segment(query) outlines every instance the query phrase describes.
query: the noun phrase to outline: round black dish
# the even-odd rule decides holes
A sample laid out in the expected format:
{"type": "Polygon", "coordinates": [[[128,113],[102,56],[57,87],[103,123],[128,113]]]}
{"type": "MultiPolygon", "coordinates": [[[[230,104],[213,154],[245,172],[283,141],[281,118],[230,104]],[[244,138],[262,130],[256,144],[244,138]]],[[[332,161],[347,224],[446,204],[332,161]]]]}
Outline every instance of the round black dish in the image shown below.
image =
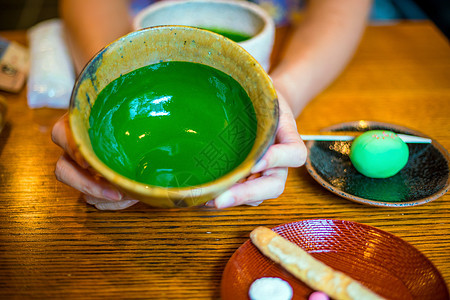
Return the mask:
{"type": "MultiPolygon", "coordinates": [[[[410,155],[406,166],[398,173],[390,178],[380,179],[369,178],[359,173],[353,166],[349,158],[349,154],[351,142],[345,142],[335,141],[331,142],[317,141],[311,141],[307,142],[308,154],[306,167],[310,175],[325,188],[342,197],[358,203],[375,206],[387,206],[398,207],[411,206],[423,204],[439,198],[447,192],[450,184],[449,173],[450,164],[448,152],[433,139],[431,144],[408,144],[410,155]]],[[[334,132],[361,132],[380,129],[389,130],[394,132],[430,138],[421,133],[402,126],[372,121],[356,121],[335,125],[324,129],[321,131],[334,132]]]]}

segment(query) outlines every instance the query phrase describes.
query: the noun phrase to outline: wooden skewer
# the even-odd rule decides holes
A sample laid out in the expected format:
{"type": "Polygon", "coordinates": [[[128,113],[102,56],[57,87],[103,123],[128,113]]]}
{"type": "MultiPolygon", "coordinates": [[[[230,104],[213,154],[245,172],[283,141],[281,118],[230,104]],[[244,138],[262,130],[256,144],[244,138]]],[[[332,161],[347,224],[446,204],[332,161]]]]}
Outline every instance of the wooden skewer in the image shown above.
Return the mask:
{"type": "MultiPolygon", "coordinates": [[[[302,140],[306,141],[310,140],[319,141],[350,141],[356,138],[356,134],[360,134],[359,133],[355,133],[355,135],[328,135],[330,134],[324,135],[300,135],[302,139],[302,140]]],[[[396,135],[406,143],[431,143],[432,141],[431,139],[410,135],[402,134],[398,134],[396,135]]]]}

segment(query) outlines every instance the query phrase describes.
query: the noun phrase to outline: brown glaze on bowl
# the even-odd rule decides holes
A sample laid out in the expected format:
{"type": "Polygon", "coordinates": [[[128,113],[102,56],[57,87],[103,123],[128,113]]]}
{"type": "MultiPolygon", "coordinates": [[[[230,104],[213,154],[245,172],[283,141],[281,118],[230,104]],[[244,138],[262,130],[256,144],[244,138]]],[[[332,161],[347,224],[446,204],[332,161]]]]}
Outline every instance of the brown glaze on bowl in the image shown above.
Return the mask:
{"type": "Polygon", "coordinates": [[[217,34],[196,28],[179,26],[158,26],[133,32],[117,40],[99,52],[86,66],[77,80],[71,98],[69,120],[74,139],[80,152],[93,169],[133,198],[156,207],[185,207],[201,205],[225,191],[235,183],[249,174],[251,169],[273,142],[278,122],[278,103],[276,93],[269,77],[255,59],[237,44],[217,34]],[[165,61],[184,61],[201,63],[225,72],[239,82],[249,95],[255,109],[257,120],[257,129],[255,143],[247,158],[237,168],[220,178],[205,184],[184,188],[164,188],[137,182],[118,174],[101,161],[93,151],[88,132],[90,110],[101,90],[112,81],[122,75],[144,66],[165,61]]]}

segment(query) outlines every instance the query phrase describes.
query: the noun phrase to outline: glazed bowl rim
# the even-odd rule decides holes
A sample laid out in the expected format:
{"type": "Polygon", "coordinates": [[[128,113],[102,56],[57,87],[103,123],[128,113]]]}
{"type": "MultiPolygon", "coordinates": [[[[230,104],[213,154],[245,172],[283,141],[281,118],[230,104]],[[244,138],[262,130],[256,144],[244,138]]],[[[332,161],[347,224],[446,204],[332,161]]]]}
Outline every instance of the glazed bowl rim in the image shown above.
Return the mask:
{"type": "MultiPolygon", "coordinates": [[[[146,18],[149,13],[157,11],[168,7],[182,5],[190,3],[205,3],[217,5],[222,4],[240,7],[245,9],[253,13],[257,16],[261,18],[263,22],[263,27],[254,35],[252,35],[250,39],[240,42],[237,44],[244,45],[252,43],[256,40],[260,39],[260,37],[267,34],[275,26],[272,17],[262,8],[258,5],[252,2],[239,0],[169,0],[152,3],[139,12],[133,19],[133,30],[139,30],[144,29],[149,27],[145,27],[141,26],[142,21],[146,18]]],[[[181,25],[172,25],[177,26],[193,27],[195,26],[181,25]]],[[[158,25],[156,26],[151,26],[151,27],[166,26],[168,25],[158,25]]]]}
{"type": "Polygon", "coordinates": [[[195,190],[203,191],[203,194],[213,193],[219,186],[232,186],[228,183],[235,177],[243,178],[249,174],[253,166],[261,159],[275,139],[275,134],[278,127],[279,109],[278,99],[276,93],[273,83],[269,76],[262,67],[242,46],[219,34],[210,31],[189,26],[175,25],[163,25],[145,28],[131,32],[115,40],[103,48],[94,55],[85,66],[77,78],[73,88],[70,100],[69,113],[69,124],[77,149],[86,161],[95,171],[118,187],[127,190],[132,190],[137,194],[147,197],[166,197],[171,194],[186,197],[192,196],[192,191],[195,190]],[[74,123],[75,116],[72,112],[76,106],[76,99],[77,91],[84,80],[88,69],[96,60],[100,56],[108,49],[117,43],[123,42],[134,35],[144,34],[146,32],[157,30],[173,30],[171,29],[188,30],[195,30],[212,36],[233,47],[239,48],[239,52],[257,68],[258,72],[263,78],[262,80],[268,84],[268,88],[273,96],[274,105],[273,120],[274,124],[267,133],[271,137],[265,140],[257,149],[262,149],[255,157],[249,159],[250,155],[254,152],[256,146],[253,146],[243,162],[227,173],[211,181],[197,185],[182,187],[164,187],[142,183],[127,177],[113,170],[100,159],[93,150],[89,151],[89,146],[83,144],[82,139],[74,123]]]}

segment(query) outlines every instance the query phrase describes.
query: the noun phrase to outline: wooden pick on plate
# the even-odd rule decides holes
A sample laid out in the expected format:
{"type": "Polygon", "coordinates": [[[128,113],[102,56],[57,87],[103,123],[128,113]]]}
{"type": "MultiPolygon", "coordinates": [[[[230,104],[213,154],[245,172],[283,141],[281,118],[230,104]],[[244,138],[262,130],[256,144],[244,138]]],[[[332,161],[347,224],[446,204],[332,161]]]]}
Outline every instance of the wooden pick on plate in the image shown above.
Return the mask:
{"type": "MultiPolygon", "coordinates": [[[[355,139],[358,135],[364,133],[354,132],[347,133],[343,136],[341,131],[339,134],[327,133],[328,134],[306,135],[300,135],[302,140],[306,141],[310,140],[319,141],[351,141],[355,139]]],[[[406,143],[430,143],[433,141],[430,139],[417,136],[402,134],[398,134],[396,135],[406,143]]]]}

